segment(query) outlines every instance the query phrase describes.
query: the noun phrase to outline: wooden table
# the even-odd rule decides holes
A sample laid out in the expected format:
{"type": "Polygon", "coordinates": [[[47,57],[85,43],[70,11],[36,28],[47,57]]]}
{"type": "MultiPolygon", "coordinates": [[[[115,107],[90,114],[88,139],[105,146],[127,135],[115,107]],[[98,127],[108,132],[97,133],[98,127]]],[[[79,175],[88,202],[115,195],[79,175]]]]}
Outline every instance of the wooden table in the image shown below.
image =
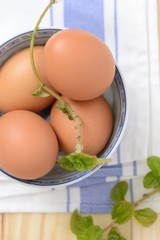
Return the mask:
{"type": "MultiPolygon", "coordinates": [[[[5,213],[0,215],[0,240],[64,240],[62,239],[69,240],[76,240],[76,238],[71,232],[69,227],[69,223],[71,214],[67,213],[49,213],[41,214],[43,213],[38,214],[38,213],[34,214],[26,213],[16,213],[12,214],[5,213]]],[[[125,225],[121,226],[121,230],[124,234],[128,240],[159,240],[160,236],[160,213],[158,219],[154,225],[148,228],[141,227],[134,219],[125,225]]],[[[104,214],[92,214],[95,223],[99,225],[104,229],[111,221],[111,216],[104,214]]],[[[158,11],[160,15],[160,0],[156,0],[158,1],[158,11]]],[[[159,25],[159,37],[160,35],[160,24],[159,25]]],[[[158,21],[160,22],[160,16],[158,21]]]]}
{"type": "MultiPolygon", "coordinates": [[[[19,214],[2,214],[0,222],[1,226],[1,233],[0,240],[64,240],[62,239],[69,240],[76,240],[76,238],[71,232],[69,227],[70,215],[69,213],[65,214],[64,213],[54,214],[47,213],[45,214],[29,214],[21,213],[19,214]]],[[[120,227],[121,232],[126,236],[127,240],[159,240],[160,236],[160,214],[157,221],[150,228],[146,228],[142,227],[133,220],[126,224],[120,227]]],[[[97,224],[104,228],[112,221],[110,215],[102,214],[92,214],[95,224],[97,224]]]]}

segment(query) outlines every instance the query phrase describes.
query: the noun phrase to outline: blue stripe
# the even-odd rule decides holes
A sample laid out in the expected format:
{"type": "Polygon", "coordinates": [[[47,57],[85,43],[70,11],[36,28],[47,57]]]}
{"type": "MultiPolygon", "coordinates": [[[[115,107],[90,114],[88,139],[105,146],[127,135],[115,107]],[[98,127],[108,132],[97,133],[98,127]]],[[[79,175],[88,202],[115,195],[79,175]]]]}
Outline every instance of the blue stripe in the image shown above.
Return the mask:
{"type": "Polygon", "coordinates": [[[82,0],[78,1],[74,0],[65,0],[64,3],[64,23],[65,27],[70,28],[77,28],[85,30],[91,32],[99,37],[103,40],[104,40],[104,9],[103,0],[94,0],[90,1],[82,0]]]}
{"type": "Polygon", "coordinates": [[[122,167],[121,162],[121,153],[120,144],[117,149],[117,157],[118,165],[121,165],[122,167]]]}
{"type": "Polygon", "coordinates": [[[69,212],[70,210],[70,189],[68,186],[66,189],[67,198],[66,205],[66,211],[69,212]]]}
{"type": "Polygon", "coordinates": [[[110,213],[113,205],[113,202],[111,201],[110,194],[111,191],[116,182],[110,182],[106,184],[105,179],[102,178],[100,183],[96,185],[89,185],[89,187],[86,183],[85,187],[82,187],[81,190],[81,199],[82,199],[80,207],[80,211],[82,212],[86,212],[95,213],[93,212],[102,213],[110,213]]]}
{"type": "Polygon", "coordinates": [[[133,161],[133,175],[136,176],[137,176],[137,162],[135,161],[133,161]]]}
{"type": "MultiPolygon", "coordinates": [[[[114,0],[114,31],[115,47],[115,59],[118,64],[119,57],[119,53],[118,50],[119,52],[118,45],[118,26],[117,11],[117,0],[114,0]]],[[[120,144],[117,149],[117,159],[119,165],[121,162],[121,153],[120,144]]]]}
{"type": "Polygon", "coordinates": [[[132,179],[129,180],[130,186],[130,193],[131,201],[133,204],[134,200],[133,187],[133,183],[132,179]]]}
{"type": "Polygon", "coordinates": [[[53,6],[51,6],[50,11],[50,26],[53,26],[53,6]]]}
{"type": "Polygon", "coordinates": [[[117,64],[119,59],[118,52],[119,52],[118,45],[118,26],[117,11],[117,0],[114,0],[114,31],[115,45],[115,57],[117,64]]]}

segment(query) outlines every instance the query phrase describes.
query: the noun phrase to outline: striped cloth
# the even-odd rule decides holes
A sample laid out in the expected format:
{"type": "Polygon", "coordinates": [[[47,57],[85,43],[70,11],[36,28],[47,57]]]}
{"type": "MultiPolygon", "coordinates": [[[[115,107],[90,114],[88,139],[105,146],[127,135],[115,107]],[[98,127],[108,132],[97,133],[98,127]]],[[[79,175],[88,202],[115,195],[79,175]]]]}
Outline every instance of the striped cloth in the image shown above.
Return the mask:
{"type": "MultiPolygon", "coordinates": [[[[139,198],[144,190],[142,184],[142,177],[148,170],[145,161],[146,157],[150,155],[160,155],[160,94],[158,33],[157,22],[157,0],[135,0],[131,1],[125,0],[117,1],[119,0],[63,0],[56,4],[51,8],[41,24],[41,28],[45,27],[66,28],[78,28],[86,30],[95,34],[108,44],[125,79],[128,95],[128,99],[130,108],[127,129],[120,145],[112,157],[112,163],[108,166],[104,166],[94,174],[86,179],[80,182],[65,188],[53,189],[41,189],[33,188],[13,182],[0,175],[0,212],[64,212],[73,211],[76,207],[82,212],[88,212],[103,213],[111,211],[112,204],[110,200],[110,192],[115,183],[122,179],[126,179],[130,185],[130,189],[127,198],[133,201],[139,198]]],[[[33,29],[37,19],[46,5],[47,0],[20,1],[22,0],[5,0],[1,3],[0,12],[0,44],[19,33],[33,29]]],[[[158,203],[160,201],[160,197],[158,196],[146,201],[143,205],[151,206],[160,212],[160,207],[158,203]]]]}

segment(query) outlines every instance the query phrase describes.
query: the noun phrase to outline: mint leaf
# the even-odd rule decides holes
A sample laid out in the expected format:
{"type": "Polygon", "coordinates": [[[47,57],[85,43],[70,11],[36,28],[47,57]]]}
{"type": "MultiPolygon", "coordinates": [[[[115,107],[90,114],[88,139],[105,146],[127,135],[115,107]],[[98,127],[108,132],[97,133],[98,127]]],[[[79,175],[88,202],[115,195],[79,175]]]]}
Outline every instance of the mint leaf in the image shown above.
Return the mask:
{"type": "Polygon", "coordinates": [[[79,214],[78,210],[75,210],[72,214],[70,222],[70,227],[72,232],[77,236],[77,240],[101,240],[103,236],[103,231],[99,226],[95,225],[93,225],[93,220],[92,216],[86,216],[84,217],[79,214]]]}
{"type": "Polygon", "coordinates": [[[97,157],[95,156],[91,156],[87,154],[81,153],[72,153],[69,155],[69,159],[70,161],[74,166],[76,170],[81,171],[89,170],[96,166],[97,164],[97,157]]]}
{"type": "Polygon", "coordinates": [[[80,236],[77,236],[77,240],[88,240],[86,236],[84,235],[80,236]]]}
{"type": "Polygon", "coordinates": [[[79,214],[78,210],[75,210],[72,214],[70,222],[70,226],[71,230],[74,234],[78,236],[85,235],[86,231],[92,226],[93,226],[93,221],[92,216],[86,216],[84,217],[79,214]]]}
{"type": "Polygon", "coordinates": [[[116,203],[116,202],[123,201],[125,198],[126,194],[128,190],[128,183],[126,181],[122,181],[118,183],[113,187],[113,188],[110,195],[111,196],[111,200],[116,203]]]}
{"type": "Polygon", "coordinates": [[[116,227],[114,227],[109,231],[107,240],[128,240],[126,238],[122,236],[122,235],[116,227]]]}
{"type": "Polygon", "coordinates": [[[147,227],[151,226],[156,220],[157,218],[157,213],[151,209],[149,208],[144,208],[146,209],[137,210],[134,212],[134,216],[136,219],[142,226],[147,227]]]}
{"type": "Polygon", "coordinates": [[[51,96],[49,94],[43,91],[41,87],[40,87],[35,91],[34,91],[32,95],[34,96],[45,97],[51,96]]]}
{"type": "Polygon", "coordinates": [[[155,176],[160,176],[160,158],[155,156],[151,156],[147,158],[147,163],[150,169],[151,169],[155,176]]]}
{"type": "Polygon", "coordinates": [[[90,155],[83,153],[77,153],[75,152],[61,157],[56,161],[60,164],[60,166],[63,168],[70,171],[76,170],[80,171],[84,171],[89,170],[93,168],[99,164],[102,164],[106,162],[110,161],[110,159],[96,158],[98,157],[90,155]]]}
{"type": "Polygon", "coordinates": [[[77,240],[102,240],[103,235],[103,231],[99,226],[95,225],[91,226],[85,233],[85,234],[81,236],[77,236],[77,240]]]}
{"type": "Polygon", "coordinates": [[[143,186],[148,189],[151,188],[158,188],[156,187],[160,186],[160,176],[153,175],[155,174],[151,171],[145,175],[143,179],[143,186]]]}
{"type": "Polygon", "coordinates": [[[74,163],[71,163],[68,157],[68,154],[67,156],[63,156],[59,158],[58,159],[57,161],[61,167],[69,171],[74,171],[75,169],[74,165],[72,164],[74,163]]]}
{"type": "Polygon", "coordinates": [[[96,156],[92,156],[82,153],[71,153],[71,154],[64,156],[60,157],[57,161],[60,165],[63,168],[70,171],[76,170],[81,171],[89,170],[96,166],[97,164],[97,158],[96,156]]]}
{"type": "Polygon", "coordinates": [[[131,202],[125,201],[120,201],[122,202],[118,202],[113,206],[112,211],[112,219],[116,221],[119,224],[123,224],[128,222],[131,218],[134,212],[134,206],[131,202]]]}

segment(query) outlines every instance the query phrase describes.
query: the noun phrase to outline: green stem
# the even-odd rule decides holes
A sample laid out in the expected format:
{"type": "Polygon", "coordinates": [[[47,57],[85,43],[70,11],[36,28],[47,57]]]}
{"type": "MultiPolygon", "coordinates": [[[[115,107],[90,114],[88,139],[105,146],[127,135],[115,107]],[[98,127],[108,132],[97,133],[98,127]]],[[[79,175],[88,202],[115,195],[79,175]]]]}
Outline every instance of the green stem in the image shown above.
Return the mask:
{"type": "Polygon", "coordinates": [[[107,227],[103,229],[103,232],[106,232],[116,225],[116,221],[112,221],[107,227]]]}
{"type": "Polygon", "coordinates": [[[154,195],[155,194],[159,192],[160,192],[160,188],[156,188],[156,189],[149,193],[143,195],[142,198],[141,198],[134,203],[135,208],[136,207],[146,200],[147,199],[154,195]]]}
{"type": "Polygon", "coordinates": [[[77,131],[76,142],[76,147],[75,152],[79,153],[83,152],[82,136],[82,124],[81,120],[77,114],[71,109],[69,105],[67,105],[68,112],[69,112],[75,121],[76,123],[75,127],[77,131]]]}
{"type": "Polygon", "coordinates": [[[79,117],[71,108],[68,104],[68,103],[64,101],[62,97],[53,90],[48,87],[44,85],[41,87],[48,93],[52,96],[56,98],[58,100],[59,100],[62,105],[67,109],[67,113],[72,116],[72,117],[74,120],[76,124],[75,126],[77,131],[76,142],[75,152],[80,153],[83,151],[82,136],[82,123],[79,117]]]}
{"type": "Polygon", "coordinates": [[[61,104],[65,104],[65,102],[61,96],[59,94],[49,87],[47,87],[47,86],[43,84],[41,87],[44,91],[45,89],[45,93],[46,92],[50,95],[54,97],[55,99],[59,100],[61,104]]]}
{"type": "Polygon", "coordinates": [[[78,116],[63,99],[61,96],[52,89],[46,86],[45,86],[43,82],[39,76],[35,65],[34,54],[34,46],[35,40],[39,26],[43,19],[43,18],[52,5],[57,1],[55,0],[51,0],[40,16],[33,31],[30,43],[30,58],[33,72],[35,76],[38,81],[41,88],[55,98],[60,101],[61,104],[66,107],[66,108],[68,112],[72,117],[75,120],[76,124],[77,133],[76,140],[76,147],[75,151],[80,153],[83,149],[82,138],[82,124],[80,119],[78,116]]]}
{"type": "Polygon", "coordinates": [[[102,164],[107,163],[112,161],[112,159],[110,158],[97,158],[97,164],[102,164]]]}
{"type": "Polygon", "coordinates": [[[32,35],[30,45],[30,56],[32,67],[33,72],[39,82],[40,86],[44,87],[43,86],[43,83],[40,78],[36,69],[34,58],[34,53],[33,48],[34,50],[34,44],[38,29],[45,15],[50,8],[55,2],[55,0],[51,0],[50,2],[44,10],[40,16],[37,22],[33,32],[32,35]]]}

